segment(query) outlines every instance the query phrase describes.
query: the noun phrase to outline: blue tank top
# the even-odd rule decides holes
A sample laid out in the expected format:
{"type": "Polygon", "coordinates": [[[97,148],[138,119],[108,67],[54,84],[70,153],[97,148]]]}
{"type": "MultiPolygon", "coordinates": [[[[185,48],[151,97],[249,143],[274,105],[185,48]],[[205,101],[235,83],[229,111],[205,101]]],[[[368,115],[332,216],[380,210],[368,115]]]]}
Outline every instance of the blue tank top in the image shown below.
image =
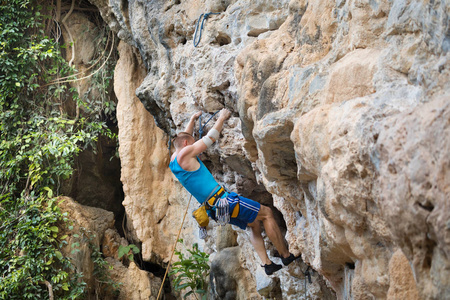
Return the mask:
{"type": "Polygon", "coordinates": [[[212,196],[212,191],[218,190],[219,188],[218,184],[212,175],[206,167],[198,157],[196,158],[200,164],[200,168],[195,171],[187,171],[181,168],[177,161],[177,156],[172,162],[170,162],[169,166],[172,172],[180,182],[188,191],[191,194],[196,198],[198,202],[202,203],[206,200],[208,196],[212,196]]]}

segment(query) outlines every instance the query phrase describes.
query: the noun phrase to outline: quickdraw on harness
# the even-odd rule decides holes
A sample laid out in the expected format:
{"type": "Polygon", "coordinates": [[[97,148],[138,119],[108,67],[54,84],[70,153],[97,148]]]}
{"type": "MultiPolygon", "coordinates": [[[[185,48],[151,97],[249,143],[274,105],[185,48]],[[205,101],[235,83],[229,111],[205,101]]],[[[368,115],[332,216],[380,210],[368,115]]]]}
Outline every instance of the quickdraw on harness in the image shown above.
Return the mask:
{"type": "Polygon", "coordinates": [[[214,13],[210,12],[210,13],[201,14],[197,22],[195,30],[193,44],[194,42],[194,47],[197,47],[201,39],[202,32],[204,23],[210,15],[216,15],[220,13],[214,13]],[[197,34],[199,32],[199,36],[197,41],[197,34]],[[200,23],[200,19],[201,21],[201,26],[200,23]],[[200,26],[200,30],[199,31],[199,26],[200,26]],[[202,18],[203,16],[203,20],[202,18]]]}
{"type": "Polygon", "coordinates": [[[238,216],[240,208],[240,204],[238,200],[231,213],[229,203],[227,197],[222,197],[223,193],[220,191],[225,189],[220,187],[219,191],[214,194],[207,202],[209,206],[213,209],[215,205],[215,215],[214,217],[215,221],[219,223],[219,225],[225,225],[230,222],[231,218],[235,218],[238,216]]]}
{"type": "Polygon", "coordinates": [[[231,221],[230,220],[229,204],[226,198],[220,198],[216,206],[216,212],[217,222],[222,226],[227,224],[231,221]]]}

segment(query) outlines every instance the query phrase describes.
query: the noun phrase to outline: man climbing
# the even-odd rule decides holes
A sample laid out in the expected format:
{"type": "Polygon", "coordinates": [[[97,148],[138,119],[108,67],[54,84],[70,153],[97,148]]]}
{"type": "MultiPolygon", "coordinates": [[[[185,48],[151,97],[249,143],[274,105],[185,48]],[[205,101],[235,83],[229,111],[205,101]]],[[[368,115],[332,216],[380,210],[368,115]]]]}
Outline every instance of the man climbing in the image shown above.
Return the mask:
{"type": "Polygon", "coordinates": [[[227,193],[216,181],[206,167],[197,156],[208,148],[219,138],[223,125],[224,121],[230,117],[230,111],[226,109],[222,109],[216,122],[211,130],[202,139],[195,141],[193,135],[194,124],[201,114],[201,112],[194,114],[187,125],[184,132],[179,133],[173,140],[175,151],[171,157],[170,168],[173,173],[184,187],[202,204],[209,204],[209,213],[214,214],[214,207],[218,200],[226,199],[229,205],[229,209],[231,216],[229,223],[238,226],[245,230],[247,226],[251,228],[251,242],[255,250],[263,263],[266,274],[270,275],[283,267],[274,263],[270,260],[266,252],[264,241],[261,234],[261,221],[263,224],[267,235],[279,252],[282,257],[282,261],[285,266],[289,265],[293,261],[298,258],[288,251],[279,227],[275,220],[272,212],[269,207],[262,205],[255,201],[245,198],[234,193],[227,193]]]}

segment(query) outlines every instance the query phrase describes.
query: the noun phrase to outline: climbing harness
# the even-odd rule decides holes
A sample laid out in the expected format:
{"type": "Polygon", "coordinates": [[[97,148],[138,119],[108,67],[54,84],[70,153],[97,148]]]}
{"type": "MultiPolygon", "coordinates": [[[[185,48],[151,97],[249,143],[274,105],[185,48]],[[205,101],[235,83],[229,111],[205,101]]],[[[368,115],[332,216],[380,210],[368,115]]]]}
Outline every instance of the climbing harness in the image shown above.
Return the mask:
{"type": "Polygon", "coordinates": [[[182,228],[186,217],[187,213],[192,197],[192,194],[189,199],[188,204],[185,211],[182,222],[181,223],[176,239],[175,243],[173,247],[172,251],[166,271],[160,287],[158,295],[156,299],[158,300],[161,294],[162,289],[170,267],[173,256],[174,253],[177,245],[182,228]]]}
{"type": "Polygon", "coordinates": [[[202,138],[203,132],[204,134],[204,129],[205,127],[208,123],[220,110],[216,111],[205,123],[205,124],[202,125],[202,118],[200,114],[199,118],[199,139],[202,138]]]}
{"type": "Polygon", "coordinates": [[[204,202],[204,204],[208,210],[214,210],[215,207],[215,218],[216,222],[223,226],[224,225],[228,224],[230,220],[229,203],[227,199],[227,197],[222,197],[225,193],[225,188],[221,187],[210,197],[208,197],[208,200],[204,202]]]}
{"type": "Polygon", "coordinates": [[[205,20],[207,20],[210,15],[216,15],[220,13],[214,13],[210,12],[210,13],[201,14],[197,22],[195,30],[193,44],[194,42],[194,47],[197,47],[201,39],[202,32],[203,28],[203,23],[204,25],[205,20]],[[197,39],[197,35],[198,31],[199,31],[199,35],[198,40],[197,39]],[[200,19],[201,21],[201,26],[200,23],[200,19]],[[200,30],[199,30],[199,26],[200,26],[200,30]],[[203,16],[203,20],[202,18],[203,16]]]}

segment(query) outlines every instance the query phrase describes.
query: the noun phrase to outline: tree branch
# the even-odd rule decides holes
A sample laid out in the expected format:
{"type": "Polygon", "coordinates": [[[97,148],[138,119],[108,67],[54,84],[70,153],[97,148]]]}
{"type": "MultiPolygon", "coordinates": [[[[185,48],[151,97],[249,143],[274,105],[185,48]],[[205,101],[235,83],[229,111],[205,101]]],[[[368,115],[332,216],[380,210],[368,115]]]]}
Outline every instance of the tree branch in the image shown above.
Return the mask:
{"type": "Polygon", "coordinates": [[[47,286],[49,293],[49,300],[54,300],[54,298],[52,286],[50,282],[46,280],[39,283],[41,284],[45,284],[47,286]]]}
{"type": "Polygon", "coordinates": [[[58,23],[60,21],[61,17],[61,0],[57,0],[56,9],[56,15],[55,19],[58,23]]]}

